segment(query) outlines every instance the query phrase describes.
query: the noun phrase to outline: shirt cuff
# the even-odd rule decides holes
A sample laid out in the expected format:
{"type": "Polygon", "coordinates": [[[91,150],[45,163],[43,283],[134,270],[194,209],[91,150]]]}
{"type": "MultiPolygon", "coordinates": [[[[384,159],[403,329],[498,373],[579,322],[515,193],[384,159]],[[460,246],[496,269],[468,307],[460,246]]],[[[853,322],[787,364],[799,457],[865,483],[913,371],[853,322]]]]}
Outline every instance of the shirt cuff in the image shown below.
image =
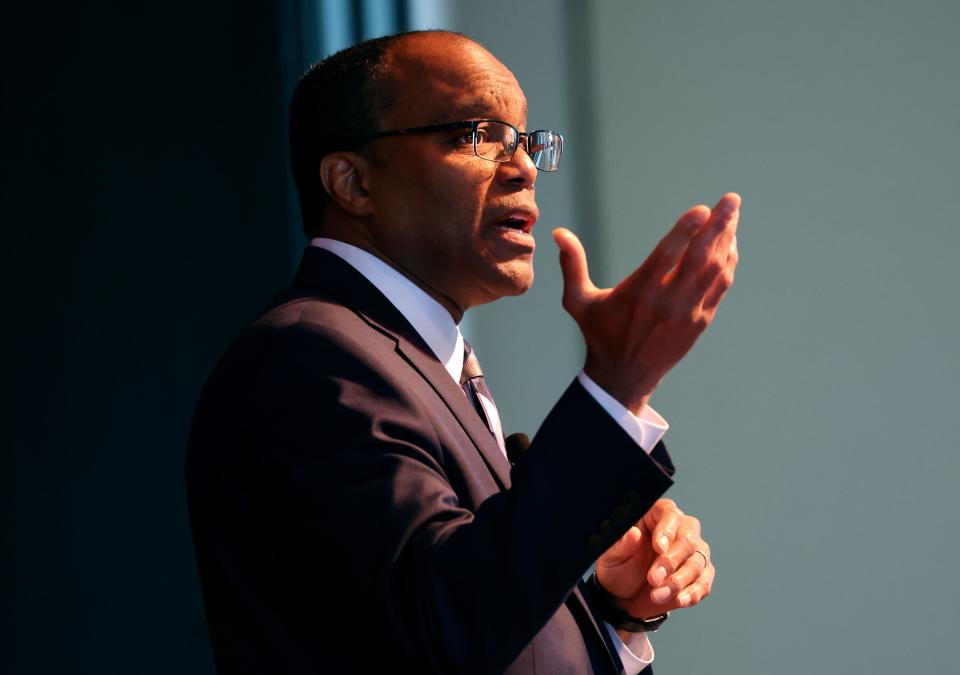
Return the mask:
{"type": "Polygon", "coordinates": [[[624,675],[637,675],[654,661],[654,651],[647,633],[637,633],[629,639],[629,643],[625,643],[616,631],[610,624],[602,622],[611,639],[623,666],[624,675]]]}
{"type": "Polygon", "coordinates": [[[649,454],[669,429],[669,425],[664,418],[648,405],[644,406],[639,416],[635,415],[605,391],[581,370],[577,378],[587,391],[601,406],[644,451],[649,454]]]}

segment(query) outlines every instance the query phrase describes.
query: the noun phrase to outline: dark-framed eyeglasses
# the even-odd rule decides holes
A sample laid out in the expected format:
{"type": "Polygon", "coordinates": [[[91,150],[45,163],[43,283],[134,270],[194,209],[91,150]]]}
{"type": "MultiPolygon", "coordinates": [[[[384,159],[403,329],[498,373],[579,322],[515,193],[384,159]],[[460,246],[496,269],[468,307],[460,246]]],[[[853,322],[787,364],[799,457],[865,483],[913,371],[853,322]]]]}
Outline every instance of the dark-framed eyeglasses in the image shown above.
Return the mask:
{"type": "Polygon", "coordinates": [[[483,159],[496,162],[509,162],[521,144],[538,170],[550,172],[557,170],[563,147],[563,138],[560,133],[550,130],[538,130],[527,132],[521,132],[511,124],[498,120],[481,119],[383,131],[369,138],[365,142],[389,136],[430,133],[443,131],[464,130],[463,139],[470,137],[474,154],[483,159]]]}

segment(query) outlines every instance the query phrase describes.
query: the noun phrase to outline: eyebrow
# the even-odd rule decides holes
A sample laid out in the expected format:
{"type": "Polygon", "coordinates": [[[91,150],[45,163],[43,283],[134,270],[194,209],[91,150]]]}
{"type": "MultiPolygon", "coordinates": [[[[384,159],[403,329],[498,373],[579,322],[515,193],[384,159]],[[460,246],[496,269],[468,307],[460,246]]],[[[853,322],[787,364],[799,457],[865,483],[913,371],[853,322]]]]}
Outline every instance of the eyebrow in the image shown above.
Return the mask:
{"type": "MultiPolygon", "coordinates": [[[[484,119],[500,119],[499,113],[495,113],[488,104],[478,102],[455,108],[450,115],[459,119],[483,118],[484,119]]],[[[523,110],[524,117],[528,116],[526,105],[523,110]]]]}

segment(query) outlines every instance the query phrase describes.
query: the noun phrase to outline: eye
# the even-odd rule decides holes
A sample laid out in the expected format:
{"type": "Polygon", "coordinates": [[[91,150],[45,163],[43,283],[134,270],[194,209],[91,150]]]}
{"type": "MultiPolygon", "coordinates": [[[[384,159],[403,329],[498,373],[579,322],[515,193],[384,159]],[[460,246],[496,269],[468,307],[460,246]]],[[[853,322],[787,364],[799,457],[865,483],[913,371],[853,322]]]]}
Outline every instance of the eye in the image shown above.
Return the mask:
{"type": "Polygon", "coordinates": [[[464,133],[458,136],[453,139],[454,144],[460,147],[467,147],[473,145],[473,131],[468,130],[464,133]]]}

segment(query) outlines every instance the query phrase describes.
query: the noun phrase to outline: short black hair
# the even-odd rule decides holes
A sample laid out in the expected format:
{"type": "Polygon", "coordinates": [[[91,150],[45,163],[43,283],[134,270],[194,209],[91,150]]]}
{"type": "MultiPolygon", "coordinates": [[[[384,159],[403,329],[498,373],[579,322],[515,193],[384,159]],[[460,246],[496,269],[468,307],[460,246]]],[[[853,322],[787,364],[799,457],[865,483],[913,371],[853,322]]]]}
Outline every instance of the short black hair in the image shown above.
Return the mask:
{"type": "Polygon", "coordinates": [[[325,155],[338,150],[355,150],[364,141],[377,133],[380,119],[394,98],[390,74],[384,66],[385,58],[392,47],[407,36],[422,32],[439,32],[461,35],[447,31],[414,31],[381,37],[361,42],[337,52],[314,64],[301,78],[294,92],[290,108],[290,134],[292,171],[298,190],[305,234],[312,237],[319,234],[330,199],[319,178],[318,166],[325,155]]]}

